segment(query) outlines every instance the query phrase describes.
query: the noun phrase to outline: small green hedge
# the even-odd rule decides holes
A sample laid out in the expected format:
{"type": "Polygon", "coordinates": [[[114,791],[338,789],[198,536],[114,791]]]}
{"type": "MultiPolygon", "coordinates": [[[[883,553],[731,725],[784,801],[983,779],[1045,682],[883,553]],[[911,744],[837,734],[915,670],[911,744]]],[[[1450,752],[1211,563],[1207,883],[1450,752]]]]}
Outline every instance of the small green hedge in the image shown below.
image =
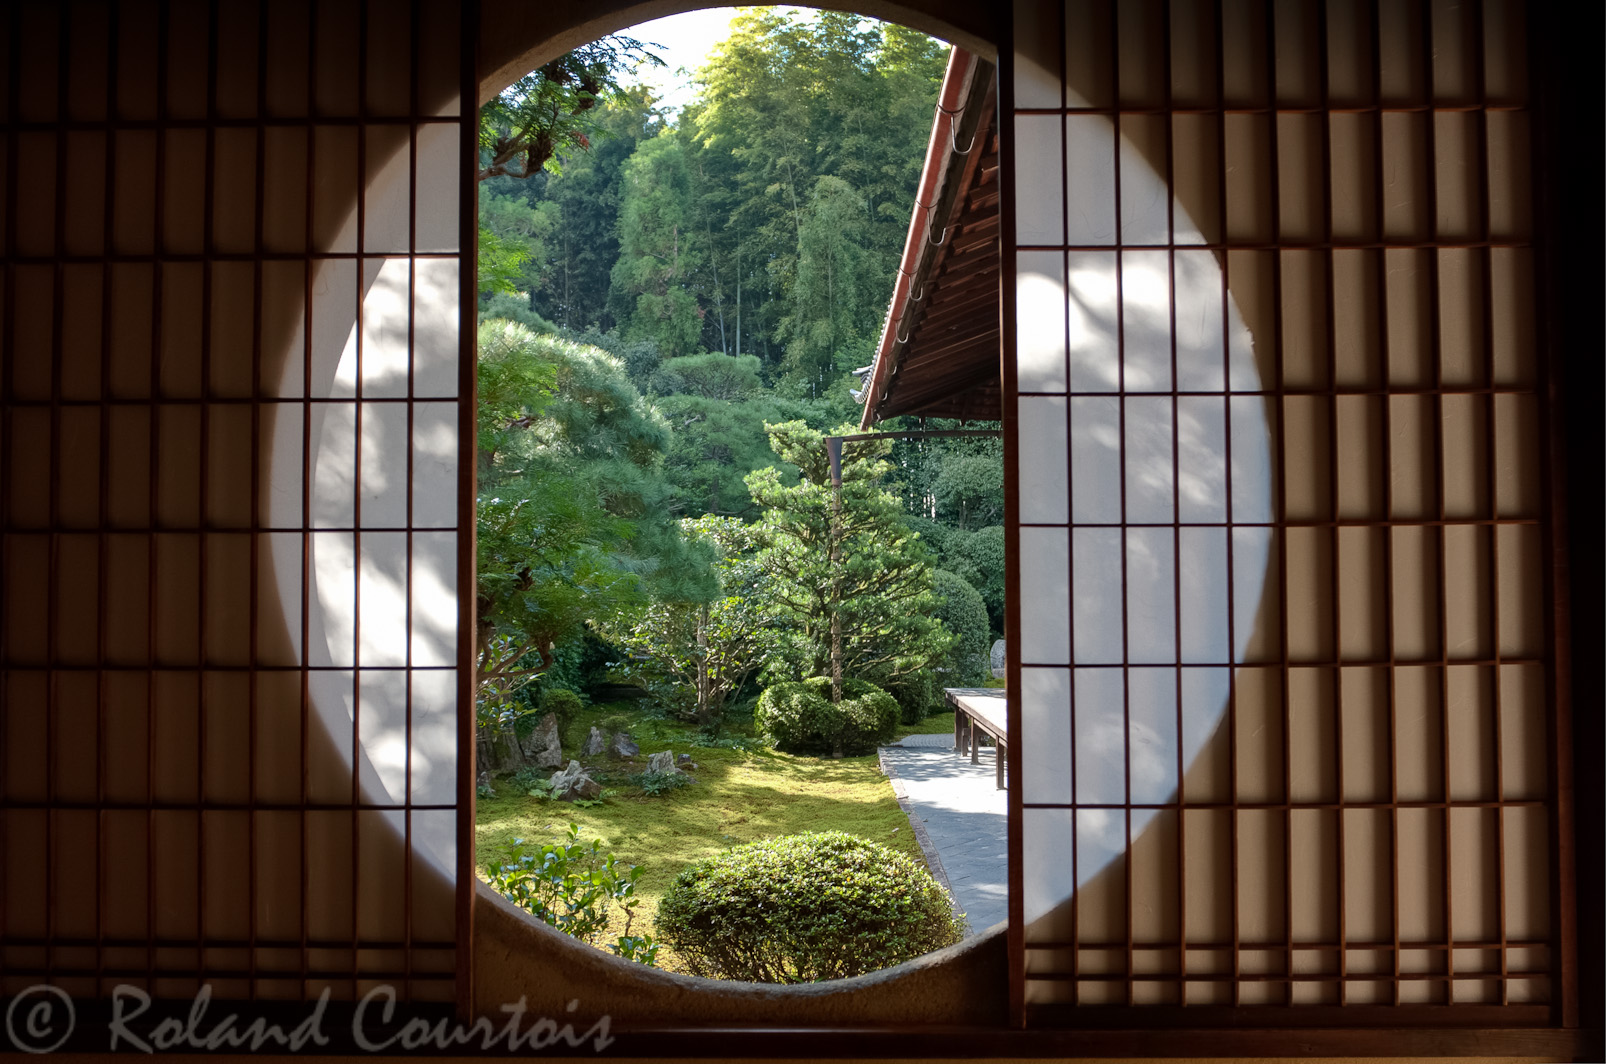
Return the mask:
{"type": "Polygon", "coordinates": [[[899,705],[887,692],[866,682],[849,679],[843,681],[843,701],[833,706],[830,700],[830,680],[821,676],[806,681],[776,684],[765,690],[759,699],[753,716],[758,732],[778,748],[789,752],[858,754],[872,752],[877,745],[891,739],[899,719],[899,705]]]}
{"type": "Polygon", "coordinates": [[[554,713],[561,733],[566,732],[569,725],[584,707],[584,702],[576,692],[555,686],[544,691],[540,697],[538,714],[554,713]]]}
{"type": "Polygon", "coordinates": [[[755,982],[796,983],[848,977],[885,968],[959,941],[964,935],[944,891],[923,867],[904,854],[839,831],[785,836],[733,848],[680,874],[658,905],[655,922],[660,941],[671,945],[694,975],[755,982]]]}
{"type": "Polygon", "coordinates": [[[942,679],[930,669],[905,674],[889,682],[884,682],[884,689],[893,697],[900,707],[900,718],[903,724],[917,725],[928,716],[945,708],[942,679]]]}

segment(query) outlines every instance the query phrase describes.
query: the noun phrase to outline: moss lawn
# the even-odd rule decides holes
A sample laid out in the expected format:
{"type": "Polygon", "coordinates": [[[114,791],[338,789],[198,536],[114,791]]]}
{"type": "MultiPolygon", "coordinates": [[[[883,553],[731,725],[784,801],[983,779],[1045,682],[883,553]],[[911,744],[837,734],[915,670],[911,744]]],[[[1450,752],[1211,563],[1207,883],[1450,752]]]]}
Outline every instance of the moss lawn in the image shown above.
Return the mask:
{"type": "MultiPolygon", "coordinates": [[[[729,847],[779,835],[836,829],[891,847],[925,864],[917,841],[874,755],[837,759],[790,755],[758,746],[744,728],[728,729],[724,734],[751,746],[745,750],[694,745],[702,740],[694,728],[647,716],[622,704],[586,706],[564,730],[565,757],[578,748],[592,725],[608,716],[629,715],[632,734],[642,752],[628,761],[608,757],[580,758],[605,789],[602,804],[586,807],[530,796],[509,777],[495,780],[495,797],[480,797],[477,812],[477,854],[482,873],[516,837],[538,845],[562,841],[570,822],[577,824],[583,840],[602,838],[605,850],[644,870],[636,891],[641,899],[632,933],[656,933],[651,920],[658,902],[680,871],[729,847]],[[627,777],[645,771],[648,755],[664,750],[692,754],[697,783],[660,796],[648,796],[627,777]]],[[[897,734],[953,732],[953,713],[947,712],[899,729],[897,734]]],[[[666,949],[659,954],[659,968],[681,970],[679,959],[666,949]]],[[[623,933],[623,920],[616,915],[610,934],[623,933]]]]}

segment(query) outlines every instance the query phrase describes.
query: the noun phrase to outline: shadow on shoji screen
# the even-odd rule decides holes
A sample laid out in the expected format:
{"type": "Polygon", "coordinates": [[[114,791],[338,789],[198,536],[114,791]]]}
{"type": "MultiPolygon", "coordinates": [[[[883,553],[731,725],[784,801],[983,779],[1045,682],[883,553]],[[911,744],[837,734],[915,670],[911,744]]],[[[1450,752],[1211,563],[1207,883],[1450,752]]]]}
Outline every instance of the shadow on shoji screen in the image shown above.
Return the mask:
{"type": "Polygon", "coordinates": [[[220,998],[352,997],[375,981],[422,1000],[454,994],[457,795],[459,336],[459,14],[452,4],[372,5],[334,0],[307,4],[19,5],[8,11],[10,186],[5,397],[10,461],[6,497],[4,968],[9,990],[47,975],[75,994],[96,996],[123,982],[182,997],[205,981],[220,998]]]}
{"type": "Polygon", "coordinates": [[[1548,649],[1544,641],[1537,368],[1532,326],[1522,14],[1511,5],[1070,4],[1066,22],[1017,28],[1016,83],[1021,474],[1023,871],[1029,1004],[1529,1004],[1552,995],[1548,649]]]}

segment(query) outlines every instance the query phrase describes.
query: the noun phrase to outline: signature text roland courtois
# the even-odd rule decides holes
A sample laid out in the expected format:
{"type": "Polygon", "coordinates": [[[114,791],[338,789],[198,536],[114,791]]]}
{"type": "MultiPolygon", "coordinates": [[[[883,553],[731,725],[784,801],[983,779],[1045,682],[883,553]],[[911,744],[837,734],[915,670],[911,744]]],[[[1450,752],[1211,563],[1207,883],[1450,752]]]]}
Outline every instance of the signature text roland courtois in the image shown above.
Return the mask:
{"type": "MultiPolygon", "coordinates": [[[[237,1013],[216,1014],[210,986],[201,987],[184,1018],[170,1015],[155,1023],[136,1021],[152,1007],[152,997],[140,987],[122,984],[113,989],[106,1025],[109,1051],[131,1050],[149,1053],[178,1051],[271,1048],[293,1052],[330,1045],[329,989],[325,989],[298,1023],[271,1022],[260,1016],[246,1021],[237,1013]]],[[[606,1014],[579,1033],[572,1023],[541,1016],[527,1023],[527,999],[498,1008],[505,1018],[499,1026],[486,1016],[469,1023],[440,1017],[398,1019],[396,988],[381,984],[364,995],[351,1011],[349,1039],[362,1052],[465,1049],[540,1050],[557,1046],[603,1050],[613,1043],[606,1014]]],[[[65,1046],[78,1021],[72,998],[60,988],[42,984],[25,989],[12,998],[4,1013],[5,1032],[13,1048],[32,1054],[50,1053],[65,1046]]],[[[572,1016],[579,1007],[578,999],[569,1001],[565,1011],[572,1016]]]]}

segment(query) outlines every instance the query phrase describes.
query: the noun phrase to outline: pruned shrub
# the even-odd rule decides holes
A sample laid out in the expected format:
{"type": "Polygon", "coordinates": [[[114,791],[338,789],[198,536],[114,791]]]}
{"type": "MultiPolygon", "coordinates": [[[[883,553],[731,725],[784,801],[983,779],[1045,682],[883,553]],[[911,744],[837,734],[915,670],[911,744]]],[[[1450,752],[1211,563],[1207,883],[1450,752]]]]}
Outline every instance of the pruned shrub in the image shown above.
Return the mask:
{"type": "Polygon", "coordinates": [[[930,669],[906,674],[886,683],[884,688],[899,704],[901,722],[908,725],[918,725],[928,716],[944,708],[943,679],[930,669]]]}
{"type": "Polygon", "coordinates": [[[624,714],[612,714],[597,721],[595,726],[605,734],[610,736],[620,732],[627,732],[634,724],[633,718],[624,714]]]}
{"type": "Polygon", "coordinates": [[[959,941],[964,934],[944,891],[921,865],[904,854],[839,831],[784,836],[736,847],[682,872],[660,902],[654,920],[660,939],[677,952],[691,973],[715,978],[774,983],[797,983],[849,977],[891,966],[959,941]]]}
{"type": "Polygon", "coordinates": [[[843,681],[843,700],[837,705],[830,701],[830,679],[818,677],[805,681],[771,685],[760,697],[754,713],[755,728],[773,745],[788,752],[857,754],[872,752],[877,745],[890,739],[899,721],[899,704],[885,691],[869,683],[849,679],[843,681]]]}
{"type": "Polygon", "coordinates": [[[989,649],[991,644],[988,612],[983,599],[978,590],[962,577],[942,569],[933,570],[935,593],[939,601],[935,614],[957,638],[943,665],[947,671],[943,686],[977,686],[990,676],[989,649]]]}

